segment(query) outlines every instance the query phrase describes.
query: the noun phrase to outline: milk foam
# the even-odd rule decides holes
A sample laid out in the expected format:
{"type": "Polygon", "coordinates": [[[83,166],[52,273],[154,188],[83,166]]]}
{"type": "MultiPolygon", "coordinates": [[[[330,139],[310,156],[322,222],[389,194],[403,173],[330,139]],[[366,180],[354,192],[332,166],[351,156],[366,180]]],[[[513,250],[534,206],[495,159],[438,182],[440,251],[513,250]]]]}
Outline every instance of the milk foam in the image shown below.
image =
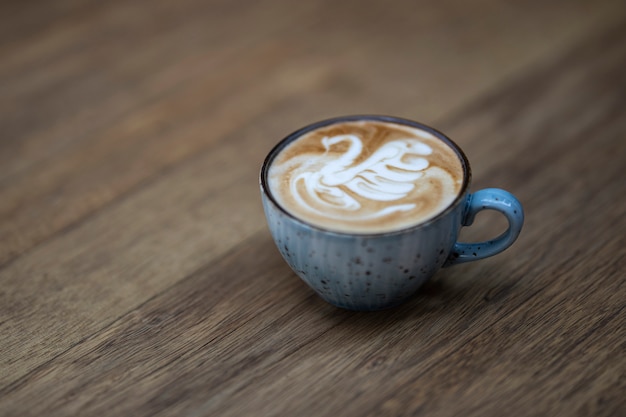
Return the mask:
{"type": "Polygon", "coordinates": [[[273,161],[269,171],[269,186],[278,202],[294,215],[319,226],[338,231],[371,233],[395,230],[425,221],[446,208],[456,197],[460,191],[463,175],[460,159],[448,145],[428,132],[398,124],[373,121],[347,122],[325,127],[305,134],[288,145],[273,161]]]}

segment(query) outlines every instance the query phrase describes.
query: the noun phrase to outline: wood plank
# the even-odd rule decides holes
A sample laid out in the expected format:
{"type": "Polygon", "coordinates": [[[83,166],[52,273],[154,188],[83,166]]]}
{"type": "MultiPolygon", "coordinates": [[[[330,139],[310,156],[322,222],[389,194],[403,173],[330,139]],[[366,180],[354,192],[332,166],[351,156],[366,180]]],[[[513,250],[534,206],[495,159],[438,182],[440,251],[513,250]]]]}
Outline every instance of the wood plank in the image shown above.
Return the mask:
{"type": "Polygon", "coordinates": [[[9,45],[33,34],[45,27],[56,21],[62,20],[64,16],[79,8],[88,8],[94,5],[81,0],[60,0],[53,2],[35,1],[25,2],[18,0],[6,0],[0,3],[0,17],[2,20],[2,25],[0,25],[0,52],[5,45],[9,45]]]}
{"type": "MultiPolygon", "coordinates": [[[[259,56],[253,50],[268,34],[294,23],[287,20],[271,26],[257,20],[258,11],[263,9],[262,4],[238,11],[217,2],[212,3],[188,1],[143,4],[132,2],[102,10],[79,9],[48,29],[5,48],[0,65],[0,90],[2,94],[0,122],[4,136],[0,146],[0,178],[6,182],[30,167],[36,166],[77,141],[82,141],[121,121],[132,111],[168,98],[168,93],[185,83],[196,84],[206,80],[207,75],[228,66],[235,56],[240,59],[251,53],[250,60],[259,56]],[[256,31],[258,37],[254,40],[231,24],[233,17],[256,31]],[[224,18],[207,27],[206,20],[212,14],[221,14],[224,18]],[[229,39],[228,45],[222,42],[223,37],[229,39]],[[196,13],[190,14],[188,9],[195,9],[196,13]]],[[[287,15],[295,20],[309,9],[304,8],[287,15]]]]}
{"type": "Polygon", "coordinates": [[[0,188],[0,217],[0,234],[4,237],[0,246],[0,264],[5,263],[50,236],[76,223],[85,217],[130,192],[174,165],[210,148],[217,142],[272,106],[292,94],[305,94],[317,84],[324,82],[327,70],[323,66],[301,67],[302,62],[294,62],[292,68],[285,71],[276,66],[275,56],[287,50],[279,45],[272,45],[248,56],[255,59],[256,67],[250,67],[247,61],[234,62],[222,69],[214,70],[213,77],[189,84],[181,91],[132,113],[80,145],[66,150],[62,155],[29,171],[29,175],[16,178],[0,188]],[[300,71],[301,79],[295,86],[289,76],[295,68],[300,71]],[[267,83],[259,83],[257,77],[264,77],[267,83]],[[209,111],[213,118],[205,117],[209,111]]]}
{"type": "MultiPolygon", "coordinates": [[[[142,302],[226,251],[233,245],[263,227],[262,211],[259,202],[250,203],[246,196],[258,195],[258,163],[232,164],[239,157],[249,161],[261,158],[267,149],[265,143],[258,141],[258,136],[275,137],[277,133],[271,126],[264,126],[262,115],[244,130],[240,125],[237,134],[237,146],[223,146],[208,150],[178,169],[169,170],[167,174],[80,225],[5,267],[1,272],[4,287],[0,297],[0,303],[7,319],[0,324],[3,334],[2,383],[6,383],[40,363],[56,355],[142,302]]],[[[195,129],[193,135],[204,135],[205,129],[195,129]]],[[[221,143],[232,142],[233,138],[226,136],[221,143]]]]}
{"type": "MultiPolygon", "coordinates": [[[[521,196],[528,210],[528,224],[517,245],[499,257],[442,271],[438,279],[402,308],[370,314],[340,311],[322,302],[290,272],[275,250],[266,231],[238,236],[242,243],[216,264],[209,264],[171,287],[150,288],[154,297],[107,327],[76,343],[0,390],[5,413],[100,415],[106,413],[142,415],[192,413],[196,415],[321,415],[342,413],[356,415],[433,414],[500,415],[503,409],[519,415],[528,409],[534,414],[618,415],[626,410],[623,394],[626,376],[624,315],[625,261],[623,231],[626,225],[626,183],[622,180],[626,149],[621,140],[626,79],[622,71],[626,58],[626,26],[621,24],[484,100],[477,114],[467,110],[465,118],[446,122],[453,132],[460,134],[479,115],[481,127],[464,141],[478,172],[476,185],[483,186],[494,178],[521,196]],[[516,140],[495,139],[496,135],[517,136],[516,140]]],[[[169,178],[168,186],[193,177],[185,169],[180,178],[169,178]]],[[[222,153],[216,161],[228,161],[231,155],[222,153]]],[[[232,183],[243,187],[244,178],[234,178],[232,183]]],[[[258,206],[242,217],[255,217],[258,206]]],[[[163,260],[162,268],[175,258],[163,260]]]]}

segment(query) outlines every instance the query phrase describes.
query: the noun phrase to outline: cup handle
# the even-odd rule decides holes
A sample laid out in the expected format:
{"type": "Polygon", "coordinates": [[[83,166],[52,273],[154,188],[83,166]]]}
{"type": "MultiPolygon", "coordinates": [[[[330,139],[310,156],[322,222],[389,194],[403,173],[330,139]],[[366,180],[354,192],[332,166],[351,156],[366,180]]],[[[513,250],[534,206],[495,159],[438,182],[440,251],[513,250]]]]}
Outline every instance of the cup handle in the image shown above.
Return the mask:
{"type": "Polygon", "coordinates": [[[510,227],[502,234],[494,239],[476,243],[465,243],[457,242],[453,247],[444,267],[486,258],[497,254],[503,251],[513,244],[520,232],[524,221],[524,213],[521,204],[515,196],[504,190],[493,188],[486,188],[468,196],[466,209],[462,223],[463,226],[470,226],[473,222],[477,213],[483,210],[494,210],[504,214],[508,221],[510,227]]]}

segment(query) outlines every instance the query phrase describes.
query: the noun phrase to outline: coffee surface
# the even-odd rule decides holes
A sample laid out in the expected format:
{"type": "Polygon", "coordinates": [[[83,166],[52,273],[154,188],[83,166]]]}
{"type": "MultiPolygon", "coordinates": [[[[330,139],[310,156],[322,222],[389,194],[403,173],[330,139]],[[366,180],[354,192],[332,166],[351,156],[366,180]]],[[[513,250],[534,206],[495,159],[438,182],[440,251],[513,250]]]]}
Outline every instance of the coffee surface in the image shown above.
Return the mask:
{"type": "Polygon", "coordinates": [[[365,120],[335,123],[304,134],[284,147],[271,163],[268,173],[269,190],[280,205],[294,216],[319,227],[340,232],[363,233],[378,233],[398,230],[427,221],[445,209],[456,199],[462,187],[464,173],[462,163],[456,152],[446,143],[429,132],[405,125],[380,121],[365,120]]]}

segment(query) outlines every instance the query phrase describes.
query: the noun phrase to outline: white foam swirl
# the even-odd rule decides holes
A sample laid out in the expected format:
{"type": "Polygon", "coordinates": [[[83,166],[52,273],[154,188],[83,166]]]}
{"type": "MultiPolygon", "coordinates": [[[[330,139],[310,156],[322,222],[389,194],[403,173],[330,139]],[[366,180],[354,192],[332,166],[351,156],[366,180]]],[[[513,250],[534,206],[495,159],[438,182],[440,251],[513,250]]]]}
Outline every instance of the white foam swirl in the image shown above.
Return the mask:
{"type": "MultiPolygon", "coordinates": [[[[320,169],[317,161],[311,161],[300,167],[298,174],[291,177],[290,184],[291,193],[299,204],[311,211],[332,217],[333,211],[325,211],[325,207],[354,213],[362,208],[358,198],[382,202],[390,202],[406,198],[429,166],[428,160],[422,157],[429,155],[433,152],[431,147],[413,138],[399,139],[387,142],[362,162],[355,164],[355,160],[360,156],[363,150],[363,144],[359,136],[348,134],[322,138],[322,143],[327,153],[322,158],[324,164],[320,169]],[[331,146],[342,142],[349,142],[347,151],[335,158],[329,153],[331,146]]],[[[414,203],[389,204],[377,211],[358,216],[361,219],[377,219],[398,211],[407,211],[416,207],[414,203]]]]}

